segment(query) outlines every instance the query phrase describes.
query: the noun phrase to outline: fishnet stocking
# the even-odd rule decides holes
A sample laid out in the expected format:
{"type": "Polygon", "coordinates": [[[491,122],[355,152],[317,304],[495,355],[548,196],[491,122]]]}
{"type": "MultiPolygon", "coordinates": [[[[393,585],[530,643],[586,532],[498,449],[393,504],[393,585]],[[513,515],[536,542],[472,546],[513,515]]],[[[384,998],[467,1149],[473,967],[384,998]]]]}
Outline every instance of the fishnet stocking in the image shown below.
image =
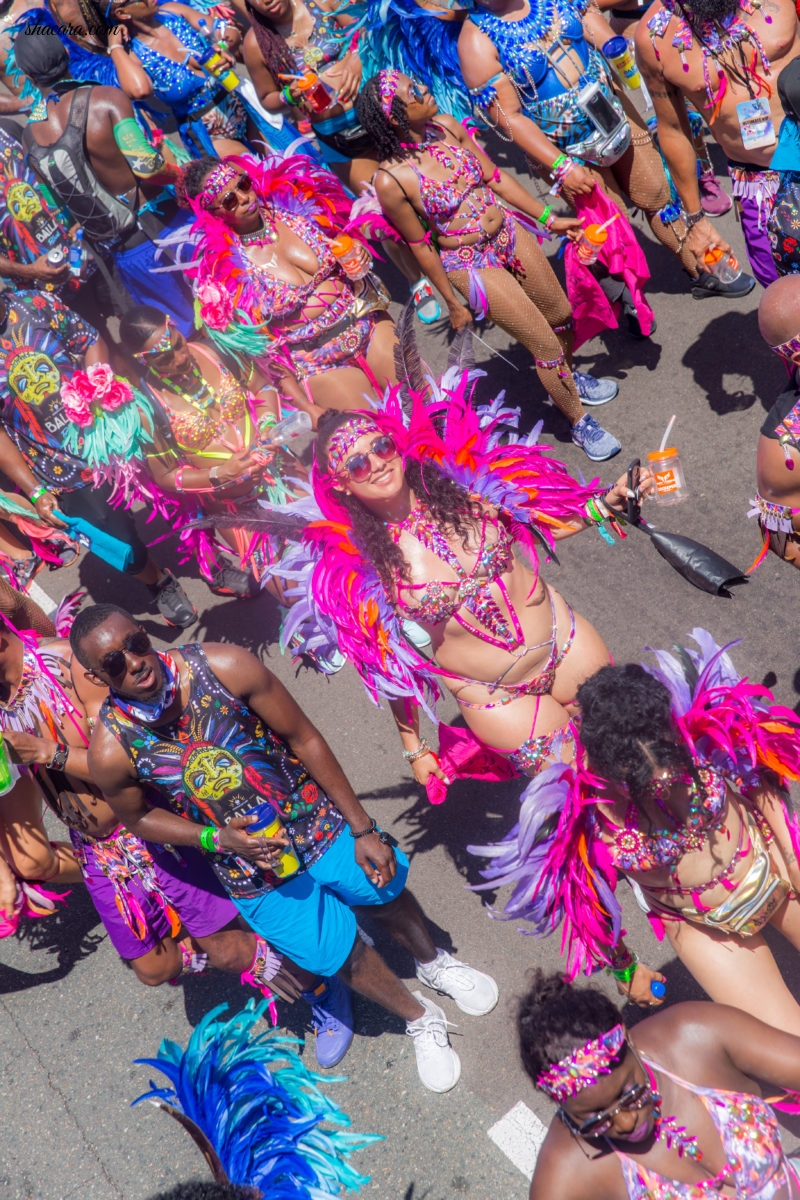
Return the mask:
{"type": "MultiPolygon", "coordinates": [[[[538,242],[517,224],[516,229],[516,254],[526,273],[521,281],[504,268],[483,268],[480,273],[488,301],[490,318],[528,350],[537,362],[536,370],[541,382],[557,406],[572,425],[584,415],[571,371],[570,361],[572,334],[568,328],[559,335],[554,332],[553,326],[567,326],[572,316],[569,302],[538,242]],[[558,366],[539,366],[540,362],[551,363],[559,359],[558,366]]],[[[449,281],[466,298],[469,292],[468,272],[459,270],[448,272],[449,281]]]]}
{"type": "Polygon", "coordinates": [[[7,581],[0,579],[0,615],[6,616],[16,629],[21,630],[33,629],[42,636],[55,637],[55,628],[52,622],[38,605],[25,594],[13,588],[7,581]]]}

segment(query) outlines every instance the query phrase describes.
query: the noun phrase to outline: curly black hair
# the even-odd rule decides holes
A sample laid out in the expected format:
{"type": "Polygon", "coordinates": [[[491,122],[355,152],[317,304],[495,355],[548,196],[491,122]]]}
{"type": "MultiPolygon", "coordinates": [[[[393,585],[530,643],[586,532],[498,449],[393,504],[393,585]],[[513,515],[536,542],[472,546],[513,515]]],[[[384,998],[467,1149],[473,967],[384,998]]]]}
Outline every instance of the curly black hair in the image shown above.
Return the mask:
{"type": "Polygon", "coordinates": [[[688,747],[680,739],[673,722],[670,695],[666,687],[637,663],[604,667],[579,687],[576,696],[580,711],[580,735],[592,768],[609,778],[627,784],[633,800],[639,798],[652,778],[654,766],[690,770],[692,762],[688,747]]]}
{"type": "MultiPolygon", "coordinates": [[[[437,525],[461,538],[463,546],[475,530],[481,512],[466,490],[443,475],[437,466],[430,461],[408,460],[405,470],[405,480],[418,498],[422,500],[437,525]]],[[[398,546],[389,535],[382,520],[370,511],[355,497],[338,492],[338,499],[349,512],[358,545],[375,567],[388,594],[392,595],[397,577],[408,579],[410,568],[398,546]]],[[[332,435],[353,417],[353,413],[330,410],[320,418],[315,452],[317,462],[324,473],[329,471],[327,451],[332,435]]]]}
{"type": "Polygon", "coordinates": [[[272,76],[277,86],[281,85],[280,75],[293,75],[296,71],[295,59],[285,39],[277,30],[268,17],[260,12],[249,3],[245,4],[252,31],[264,64],[272,76]]]}
{"type": "Polygon", "coordinates": [[[205,179],[211,171],[221,163],[219,158],[207,155],[188,163],[183,169],[181,187],[188,198],[194,199],[202,192],[205,179]]]}
{"type": "Polygon", "coordinates": [[[575,987],[569,984],[557,973],[546,975],[540,967],[529,974],[530,984],[529,991],[519,1002],[517,1013],[517,1027],[522,1065],[535,1085],[542,1073],[591,1039],[598,1037],[619,1023],[619,1013],[614,1004],[598,989],[590,987],[575,987]]]}
{"type": "Polygon", "coordinates": [[[379,80],[377,75],[370,78],[364,85],[356,100],[356,108],[359,121],[372,142],[381,161],[392,159],[405,159],[411,152],[404,147],[403,141],[409,141],[411,132],[405,103],[397,96],[393,98],[390,111],[391,119],[387,118],[382,107],[379,80]]]}

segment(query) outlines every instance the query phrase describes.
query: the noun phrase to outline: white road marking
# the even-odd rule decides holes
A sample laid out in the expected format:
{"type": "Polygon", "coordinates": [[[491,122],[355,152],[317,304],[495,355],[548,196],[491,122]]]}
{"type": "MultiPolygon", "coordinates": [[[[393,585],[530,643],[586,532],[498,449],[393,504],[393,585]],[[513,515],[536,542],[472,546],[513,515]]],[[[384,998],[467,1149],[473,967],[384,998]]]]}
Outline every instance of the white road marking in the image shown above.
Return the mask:
{"type": "Polygon", "coordinates": [[[50,597],[34,580],[28,588],[28,595],[48,616],[53,614],[58,606],[57,602],[50,597]]]}
{"type": "Polygon", "coordinates": [[[526,1104],[520,1101],[494,1125],[488,1129],[488,1136],[529,1181],[532,1179],[539,1151],[547,1131],[546,1127],[526,1104]]]}

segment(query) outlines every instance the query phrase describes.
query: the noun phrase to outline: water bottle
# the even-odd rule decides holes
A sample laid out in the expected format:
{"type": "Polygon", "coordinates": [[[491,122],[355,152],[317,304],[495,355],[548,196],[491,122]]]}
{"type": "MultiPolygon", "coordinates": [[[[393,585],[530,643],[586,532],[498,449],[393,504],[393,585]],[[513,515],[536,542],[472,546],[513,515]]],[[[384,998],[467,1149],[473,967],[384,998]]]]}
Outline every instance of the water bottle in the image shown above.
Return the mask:
{"type": "Polygon", "coordinates": [[[345,274],[353,281],[361,279],[370,272],[372,265],[371,260],[363,261],[359,244],[347,234],[341,234],[331,241],[331,250],[345,274]]]}
{"type": "Polygon", "coordinates": [[[275,423],[260,429],[264,441],[274,446],[285,446],[291,439],[309,431],[312,426],[311,418],[308,413],[298,410],[291,413],[275,423]]]}
{"type": "MultiPolygon", "coordinates": [[[[245,815],[249,817],[258,817],[256,821],[246,827],[246,832],[250,836],[276,837],[283,828],[282,822],[278,818],[272,805],[264,802],[245,815]]],[[[270,869],[282,880],[296,873],[300,868],[299,858],[290,843],[287,847],[281,847],[279,856],[270,869]]]]}
{"type": "Polygon", "coordinates": [[[598,255],[608,238],[608,231],[597,224],[590,224],[583,231],[582,237],[577,247],[577,258],[583,265],[588,266],[597,261],[598,255]]]}
{"type": "Polygon", "coordinates": [[[732,253],[727,253],[717,246],[713,246],[703,254],[703,263],[706,271],[715,275],[724,284],[728,284],[739,278],[742,273],[737,260],[732,253]]]}
{"type": "Polygon", "coordinates": [[[83,231],[82,227],[78,227],[75,234],[69,250],[69,272],[73,279],[79,279],[83,272],[84,258],[83,231]]]}
{"type": "Polygon", "coordinates": [[[6,794],[12,789],[19,778],[19,772],[17,766],[11,760],[2,734],[0,734],[0,797],[6,794]]]}
{"type": "Polygon", "coordinates": [[[632,45],[624,36],[617,36],[606,41],[602,47],[602,52],[621,77],[624,86],[630,90],[635,90],[641,87],[642,82],[634,54],[632,45]]]}
{"type": "Polygon", "coordinates": [[[212,47],[202,56],[199,61],[204,70],[215,78],[226,91],[232,92],[238,88],[240,82],[239,78],[216,48],[212,47]]]}
{"type": "Polygon", "coordinates": [[[648,464],[653,474],[656,488],[654,499],[663,506],[681,502],[688,494],[677,448],[668,447],[662,450],[647,453],[648,464]]]}

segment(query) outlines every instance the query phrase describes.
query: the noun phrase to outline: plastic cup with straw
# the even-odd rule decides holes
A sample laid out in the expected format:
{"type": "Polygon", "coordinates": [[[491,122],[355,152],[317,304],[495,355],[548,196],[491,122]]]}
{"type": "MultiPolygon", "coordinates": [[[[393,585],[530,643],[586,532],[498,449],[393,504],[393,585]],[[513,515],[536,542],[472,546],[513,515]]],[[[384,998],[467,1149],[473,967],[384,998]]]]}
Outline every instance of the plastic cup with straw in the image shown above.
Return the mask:
{"type": "Polygon", "coordinates": [[[688,494],[677,447],[667,445],[677,416],[673,415],[667,425],[658,450],[647,454],[648,464],[653,474],[655,485],[655,499],[658,504],[667,505],[680,503],[688,494]]]}

